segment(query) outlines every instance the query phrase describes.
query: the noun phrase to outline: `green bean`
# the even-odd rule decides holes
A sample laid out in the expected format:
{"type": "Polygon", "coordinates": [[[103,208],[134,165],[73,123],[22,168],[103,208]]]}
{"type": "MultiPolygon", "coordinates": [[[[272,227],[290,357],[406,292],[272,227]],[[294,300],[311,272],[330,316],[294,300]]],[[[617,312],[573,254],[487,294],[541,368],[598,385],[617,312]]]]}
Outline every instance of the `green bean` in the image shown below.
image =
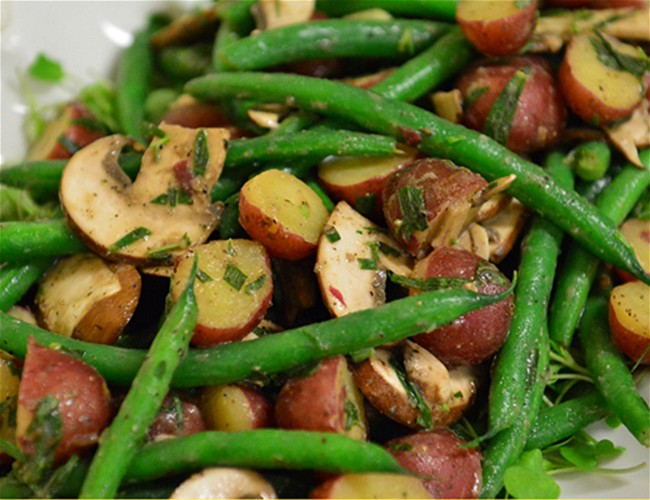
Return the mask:
{"type": "Polygon", "coordinates": [[[411,105],[382,98],[374,93],[336,82],[295,75],[247,73],[223,73],[204,76],[188,82],[184,90],[198,98],[210,100],[228,97],[249,97],[272,102],[284,102],[288,100],[301,108],[354,122],[372,132],[389,135],[412,145],[417,145],[425,154],[449,159],[482,175],[490,181],[513,174],[517,177],[508,190],[510,194],[559,226],[599,258],[630,273],[644,282],[650,284],[650,277],[644,272],[632,248],[622,237],[617,227],[604,217],[589,203],[573,191],[563,189],[550,179],[540,167],[522,158],[483,134],[449,122],[425,110],[411,105]]]}
{"type": "Polygon", "coordinates": [[[508,467],[515,464],[525,447],[534,422],[538,415],[547,381],[547,374],[550,358],[550,344],[546,328],[540,327],[537,333],[536,355],[529,365],[531,382],[526,392],[518,419],[509,427],[501,431],[489,440],[487,446],[482,453],[482,488],[480,494],[480,498],[495,498],[503,486],[503,480],[504,474],[508,467]]]}
{"type": "Polygon", "coordinates": [[[0,223],[0,262],[23,262],[40,257],[68,255],[74,253],[86,251],[86,247],[81,240],[77,238],[69,228],[64,220],[54,220],[45,222],[6,222],[0,223]]]}
{"type": "Polygon", "coordinates": [[[222,53],[225,48],[240,39],[240,36],[226,22],[222,22],[218,29],[212,49],[211,62],[212,69],[215,71],[224,71],[225,67],[221,61],[222,57],[222,53]]]}
{"type": "MultiPolygon", "coordinates": [[[[495,295],[482,295],[466,290],[450,289],[402,298],[372,309],[356,312],[343,317],[303,326],[246,342],[232,343],[205,349],[190,349],[174,374],[173,385],[177,387],[195,387],[224,384],[243,380],[248,378],[282,372],[318,361],[337,354],[345,354],[403,339],[447,323],[472,310],[503,300],[512,290],[495,295]]],[[[144,358],[143,351],[89,343],[53,334],[0,312],[0,348],[20,358],[24,358],[29,335],[44,345],[54,342],[77,353],[83,360],[96,368],[109,384],[124,385],[131,382],[144,358]]]]}
{"type": "MultiPolygon", "coordinates": [[[[9,186],[27,190],[37,198],[51,198],[57,195],[63,170],[67,164],[67,160],[40,160],[23,162],[0,169],[0,182],[9,186]]],[[[125,150],[119,157],[119,164],[130,178],[134,179],[139,170],[142,154],[125,150]]]]}
{"type": "Polygon", "coordinates": [[[525,450],[542,449],[572,436],[589,425],[606,417],[611,413],[606,407],[602,396],[595,390],[586,395],[573,398],[552,406],[541,409],[538,414],[526,444],[525,450]]]}
{"type": "Polygon", "coordinates": [[[116,97],[116,106],[118,123],[122,132],[133,137],[137,141],[144,144],[145,140],[143,128],[145,113],[144,109],[150,81],[153,71],[153,52],[150,42],[151,35],[156,30],[156,23],[152,20],[146,28],[136,34],[132,43],[124,52],[119,62],[118,69],[116,97]]]}
{"type": "Polygon", "coordinates": [[[161,49],[158,55],[158,59],[159,65],[162,71],[171,77],[183,81],[206,73],[212,67],[211,56],[211,46],[204,44],[199,44],[191,46],[171,46],[161,49]]]}
{"type": "Polygon", "coordinates": [[[608,301],[606,297],[590,297],[586,304],[584,314],[579,326],[578,331],[585,358],[585,363],[594,381],[596,387],[603,397],[609,409],[616,415],[632,434],[643,446],[650,447],[650,408],[639,392],[623,356],[613,343],[610,334],[608,316],[608,301]]]}
{"type": "Polygon", "coordinates": [[[399,473],[405,471],[386,450],[376,444],[360,442],[351,438],[333,433],[262,429],[242,432],[205,432],[182,438],[147,445],[139,452],[130,465],[126,479],[136,481],[147,481],[173,474],[186,473],[210,466],[251,467],[266,469],[309,469],[332,473],[387,472],[399,473]]]}
{"type": "Polygon", "coordinates": [[[20,163],[0,169],[0,183],[10,186],[28,190],[35,198],[46,198],[56,194],[58,190],[62,172],[68,160],[38,160],[36,161],[28,161],[20,163]]]}
{"type": "Polygon", "coordinates": [[[473,54],[472,46],[467,42],[459,27],[454,27],[451,31],[436,41],[433,45],[398,68],[383,80],[372,87],[372,91],[377,93],[387,98],[407,102],[411,102],[421,97],[438,85],[464,68],[473,54]]]}
{"type": "Polygon", "coordinates": [[[611,152],[608,145],[599,141],[589,141],[580,144],[572,151],[573,163],[575,170],[577,176],[586,181],[594,181],[603,177],[609,168],[611,159],[611,152]]]}
{"type": "Polygon", "coordinates": [[[230,142],[225,162],[224,168],[238,167],[243,164],[257,162],[285,161],[294,159],[307,157],[316,162],[330,155],[379,156],[390,156],[399,153],[395,139],[379,135],[336,130],[309,130],[290,134],[266,135],[249,139],[238,139],[230,142]]]}
{"type": "Polygon", "coordinates": [[[233,2],[223,2],[217,6],[219,18],[234,32],[239,36],[246,36],[255,28],[255,22],[252,13],[251,8],[256,4],[258,0],[238,0],[233,2]]]}
{"type": "Polygon", "coordinates": [[[456,8],[458,0],[347,0],[343,1],[339,0],[317,0],[317,8],[331,16],[338,16],[372,8],[381,8],[395,15],[411,16],[454,21],[456,8]]]}
{"type": "MultiPolygon", "coordinates": [[[[549,312],[549,329],[552,340],[561,346],[569,347],[571,343],[599,266],[599,260],[589,253],[582,246],[572,245],[568,251],[559,273],[553,300],[549,312]]],[[[628,164],[597,197],[594,203],[602,215],[610,219],[616,226],[621,224],[650,184],[650,149],[646,149],[639,154],[646,170],[628,164]]]]}
{"type": "MultiPolygon", "coordinates": [[[[540,330],[546,331],[547,310],[553,284],[554,276],[563,235],[560,229],[538,215],[521,245],[522,252],[515,295],[514,312],[508,336],[498,355],[490,386],[488,418],[488,435],[492,435],[514,424],[523,408],[528,386],[531,382],[530,377],[530,365],[537,362],[537,354],[540,330]]],[[[557,152],[547,155],[546,164],[547,170],[562,188],[569,189],[573,186],[573,178],[570,167],[564,163],[564,154],[557,152]]]]}
{"type": "Polygon", "coordinates": [[[131,460],[146,437],[147,432],[168,392],[174,372],[187,350],[192,337],[198,316],[198,310],[194,293],[194,281],[197,269],[197,260],[195,259],[185,288],[171,309],[155,338],[117,414],[103,434],[81,489],[80,498],[112,498],[117,491],[131,460]]]}
{"type": "Polygon", "coordinates": [[[393,58],[408,56],[422,51],[449,29],[449,24],[432,21],[410,20],[355,20],[329,19],[292,24],[263,32],[253,37],[246,37],[223,48],[220,54],[222,63],[225,68],[233,70],[257,70],[291,62],[323,58],[352,57],[370,57],[393,58]]]}
{"type": "Polygon", "coordinates": [[[23,264],[4,264],[0,269],[0,311],[6,312],[17,303],[38,279],[39,279],[52,263],[51,259],[34,259],[27,263],[23,264]]]}

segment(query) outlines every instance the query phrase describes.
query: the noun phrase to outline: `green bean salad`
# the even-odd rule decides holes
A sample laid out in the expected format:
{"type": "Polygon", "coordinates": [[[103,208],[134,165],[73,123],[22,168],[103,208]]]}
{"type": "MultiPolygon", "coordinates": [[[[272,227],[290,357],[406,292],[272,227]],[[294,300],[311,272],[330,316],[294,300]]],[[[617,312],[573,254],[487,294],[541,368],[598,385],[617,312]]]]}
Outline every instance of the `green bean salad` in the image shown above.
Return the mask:
{"type": "MultiPolygon", "coordinates": [[[[3,53],[3,85],[20,95],[26,152],[11,158],[4,139],[0,175],[0,497],[7,498],[554,498],[570,496],[646,496],[650,422],[647,367],[650,363],[650,4],[645,0],[207,0],[172,3],[55,4],[9,5],[2,45],[14,44],[12,21],[36,26],[49,15],[79,10],[78,25],[94,11],[128,20],[126,30],[106,21],[101,32],[120,44],[106,77],[78,78],[82,71],[52,45],[38,47],[24,66],[7,70],[13,45],[3,53]],[[34,6],[44,15],[25,21],[34,6]]],[[[92,34],[84,36],[83,65],[92,63],[92,34]]]]}

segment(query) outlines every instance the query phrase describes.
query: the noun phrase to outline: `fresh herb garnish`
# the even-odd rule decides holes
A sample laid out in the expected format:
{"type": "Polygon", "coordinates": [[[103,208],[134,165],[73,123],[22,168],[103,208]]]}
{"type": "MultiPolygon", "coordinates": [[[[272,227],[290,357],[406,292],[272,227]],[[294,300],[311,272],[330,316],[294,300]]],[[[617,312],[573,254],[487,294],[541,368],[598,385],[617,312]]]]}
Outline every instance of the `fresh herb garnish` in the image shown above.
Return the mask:
{"type": "Polygon", "coordinates": [[[181,239],[177,242],[166,245],[148,252],[147,255],[150,258],[158,260],[168,260],[172,258],[171,252],[177,250],[181,250],[186,248],[190,246],[191,242],[186,232],[181,239]]]}
{"type": "Polygon", "coordinates": [[[224,274],[223,279],[232,287],[238,291],[240,291],[248,276],[242,272],[239,268],[232,264],[233,263],[228,262],[224,274]]]}
{"type": "Polygon", "coordinates": [[[358,409],[357,407],[350,399],[346,398],[344,402],[345,428],[347,432],[355,426],[361,426],[361,421],[358,409]]]}
{"type": "Polygon", "coordinates": [[[206,131],[204,129],[200,129],[196,135],[194,145],[194,166],[193,171],[196,176],[204,176],[209,160],[209,153],[207,135],[206,131]]]}
{"type": "Polygon", "coordinates": [[[531,67],[525,67],[515,71],[513,75],[506,85],[496,98],[488,114],[483,127],[483,133],[491,137],[500,143],[505,145],[508,140],[519,100],[531,71],[531,67]]]}
{"type": "Polygon", "coordinates": [[[617,71],[627,72],[635,76],[636,78],[641,79],[646,72],[650,70],[650,59],[640,49],[637,56],[633,56],[629,54],[625,54],[615,49],[608,39],[600,32],[595,32],[589,39],[597,55],[597,58],[606,66],[617,71]]]}
{"type": "Polygon", "coordinates": [[[361,196],[355,200],[354,206],[355,210],[363,215],[367,216],[372,214],[375,209],[377,205],[377,196],[373,193],[368,193],[361,196]]]}
{"type": "Polygon", "coordinates": [[[196,276],[198,280],[202,283],[213,281],[213,278],[208,274],[204,271],[199,268],[198,270],[197,268],[197,274],[196,276]]]}
{"type": "Polygon", "coordinates": [[[424,197],[422,189],[411,186],[405,186],[397,190],[398,201],[402,214],[402,218],[399,225],[401,234],[408,239],[414,232],[424,230],[428,227],[427,224],[424,197]]]}
{"type": "Polygon", "coordinates": [[[155,204],[164,205],[169,205],[170,207],[174,207],[177,205],[189,205],[193,204],[193,200],[192,196],[187,194],[185,191],[174,188],[169,188],[166,193],[164,193],[151,200],[151,203],[155,204]]]}
{"type": "Polygon", "coordinates": [[[430,291],[451,288],[460,288],[473,281],[465,278],[445,277],[416,278],[405,276],[390,272],[389,277],[392,282],[405,287],[423,291],[430,291]]]}
{"type": "Polygon", "coordinates": [[[433,429],[433,422],[431,409],[428,405],[418,387],[410,381],[406,374],[402,362],[394,356],[391,356],[390,363],[406,392],[411,403],[417,408],[418,412],[417,422],[423,429],[428,430],[433,429]]]}
{"type": "Polygon", "coordinates": [[[38,53],[35,59],[29,67],[29,75],[34,78],[45,82],[52,83],[60,82],[63,78],[65,73],[61,64],[42,53],[38,53]]]}
{"type": "Polygon", "coordinates": [[[246,285],[245,289],[245,293],[251,295],[256,291],[262,288],[266,281],[266,275],[262,274],[257,278],[253,281],[246,285]]]}
{"type": "Polygon", "coordinates": [[[478,87],[474,87],[470,89],[466,98],[464,99],[463,106],[466,109],[472,106],[482,95],[486,94],[489,90],[489,86],[482,86],[478,87]]]}
{"type": "Polygon", "coordinates": [[[334,243],[340,240],[341,238],[340,234],[338,232],[335,227],[331,226],[327,228],[326,228],[324,232],[324,234],[327,239],[330,243],[334,243]]]}
{"type": "Polygon", "coordinates": [[[108,247],[108,252],[113,253],[128,247],[138,241],[146,238],[152,234],[150,230],[142,226],[135,229],[128,233],[124,236],[108,247]]]}

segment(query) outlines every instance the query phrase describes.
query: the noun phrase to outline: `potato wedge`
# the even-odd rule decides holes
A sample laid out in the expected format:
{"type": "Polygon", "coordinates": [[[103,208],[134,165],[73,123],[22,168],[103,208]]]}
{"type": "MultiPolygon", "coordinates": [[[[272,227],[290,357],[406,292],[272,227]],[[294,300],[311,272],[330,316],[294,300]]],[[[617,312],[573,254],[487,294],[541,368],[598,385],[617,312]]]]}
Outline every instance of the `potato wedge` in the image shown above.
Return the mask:
{"type": "Polygon", "coordinates": [[[650,287],[639,281],[630,281],[630,282],[617,286],[612,290],[609,300],[609,321],[612,339],[618,348],[635,363],[650,364],[650,287]]]}
{"type": "Polygon", "coordinates": [[[136,268],[127,264],[111,263],[91,253],[73,255],[59,260],[46,274],[40,285],[35,301],[38,308],[39,323],[46,329],[64,336],[101,344],[114,344],[134,313],[140,298],[141,278],[136,268]]]}
{"type": "Polygon", "coordinates": [[[136,180],[132,182],[117,163],[117,157],[124,146],[132,144],[132,140],[124,136],[114,135],[100,139],[73,155],[63,172],[60,189],[60,199],[68,221],[73,230],[98,254],[112,260],[125,261],[141,265],[171,265],[174,258],[187,247],[205,242],[218,223],[219,209],[211,203],[210,190],[219,177],[223,164],[228,133],[223,129],[194,129],[161,123],[160,129],[164,137],[155,139],[148,147],[142,159],[142,165],[136,180]]]}
{"type": "Polygon", "coordinates": [[[356,211],[344,200],[336,205],[327,222],[319,241],[315,269],[324,303],[332,315],[338,317],[355,311],[372,308],[385,302],[386,270],[391,270],[399,274],[410,274],[410,265],[409,258],[401,252],[399,244],[379,227],[356,211]]]}
{"type": "Polygon", "coordinates": [[[270,259],[264,247],[255,241],[242,239],[215,240],[199,246],[185,253],[178,261],[172,280],[171,296],[174,301],[178,299],[188,278],[193,263],[194,255],[198,255],[198,276],[194,286],[198,309],[198,318],[191,344],[199,347],[203,347],[241,339],[259,324],[271,303],[273,286],[270,259]]]}
{"type": "Polygon", "coordinates": [[[241,384],[231,384],[220,386],[211,386],[203,388],[201,392],[200,407],[208,428],[221,431],[242,431],[270,427],[273,422],[273,408],[271,403],[261,391],[253,386],[241,384]]]}

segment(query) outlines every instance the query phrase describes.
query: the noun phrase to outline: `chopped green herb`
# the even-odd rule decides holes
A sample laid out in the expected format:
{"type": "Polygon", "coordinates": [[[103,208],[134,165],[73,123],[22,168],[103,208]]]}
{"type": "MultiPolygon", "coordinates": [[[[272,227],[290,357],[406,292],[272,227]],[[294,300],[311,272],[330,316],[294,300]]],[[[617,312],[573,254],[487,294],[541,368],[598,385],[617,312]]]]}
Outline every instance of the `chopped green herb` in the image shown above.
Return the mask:
{"type": "Polygon", "coordinates": [[[376,270],[377,268],[377,261],[376,259],[368,258],[357,258],[358,261],[362,270],[376,270]]]}
{"type": "Polygon", "coordinates": [[[384,242],[377,242],[378,251],[387,256],[397,257],[401,257],[401,252],[399,250],[384,242]]]}
{"type": "Polygon", "coordinates": [[[208,274],[204,271],[200,269],[197,269],[197,278],[201,283],[205,283],[211,281],[213,281],[213,278],[208,274]]]}
{"type": "Polygon", "coordinates": [[[413,449],[413,445],[409,443],[404,443],[394,442],[389,444],[389,447],[391,451],[399,452],[402,451],[410,451],[413,449]]]}
{"type": "Polygon", "coordinates": [[[478,87],[474,87],[470,89],[466,98],[464,99],[463,106],[466,109],[472,106],[482,95],[486,94],[489,90],[489,86],[482,86],[478,87]]]}
{"type": "Polygon", "coordinates": [[[361,421],[358,409],[354,402],[347,398],[346,398],[344,402],[345,428],[346,430],[350,430],[355,426],[361,426],[361,421]]]}
{"type": "Polygon", "coordinates": [[[617,51],[606,37],[600,32],[595,32],[589,39],[596,53],[598,58],[603,64],[612,69],[630,73],[640,80],[646,72],[650,70],[650,58],[639,49],[638,56],[634,56],[617,51]]]}
{"type": "Polygon", "coordinates": [[[150,230],[144,227],[138,227],[127,234],[108,247],[108,252],[113,253],[123,249],[129,246],[142,239],[146,238],[152,234],[150,230]]]}
{"type": "Polygon", "coordinates": [[[191,242],[186,232],[178,242],[167,245],[148,252],[147,255],[149,257],[158,260],[168,260],[172,258],[171,251],[177,250],[184,249],[190,246],[191,242]]]}
{"type": "Polygon", "coordinates": [[[196,176],[204,176],[209,160],[209,153],[207,135],[206,131],[204,129],[200,129],[196,134],[194,146],[194,167],[193,171],[196,176]]]}
{"type": "Polygon", "coordinates": [[[55,61],[42,53],[38,53],[35,60],[32,63],[29,68],[29,75],[34,78],[45,82],[56,83],[62,80],[64,76],[64,72],[61,64],[55,61]]]}
{"type": "Polygon", "coordinates": [[[247,275],[242,272],[241,270],[231,263],[227,263],[223,278],[229,285],[238,291],[241,289],[247,278],[247,275]]]}
{"type": "Polygon", "coordinates": [[[338,232],[335,227],[331,226],[327,228],[326,228],[324,232],[324,234],[327,239],[330,243],[334,243],[340,240],[341,238],[340,234],[338,232]]]}
{"type": "Polygon", "coordinates": [[[415,232],[425,230],[427,226],[426,214],[424,202],[424,197],[422,189],[411,186],[406,186],[401,188],[397,192],[398,200],[403,217],[401,221],[400,228],[401,233],[405,238],[409,238],[415,232]]]}
{"type": "Polygon", "coordinates": [[[306,202],[301,202],[299,206],[299,210],[301,214],[304,218],[308,218],[310,214],[310,207],[308,203],[306,202]]]}
{"type": "Polygon", "coordinates": [[[64,134],[62,134],[57,138],[57,142],[71,155],[75,153],[81,149],[81,146],[73,140],[64,134]]]}
{"type": "Polygon", "coordinates": [[[193,200],[192,196],[186,193],[185,191],[174,188],[169,188],[167,192],[162,194],[150,201],[154,204],[164,205],[168,205],[174,207],[179,204],[184,205],[189,205],[193,204],[193,200]]]}
{"type": "Polygon", "coordinates": [[[250,283],[246,285],[245,289],[245,293],[251,295],[256,291],[262,288],[266,281],[266,275],[262,274],[256,279],[250,283]]]}
{"type": "Polygon", "coordinates": [[[524,67],[516,71],[503,89],[499,94],[493,104],[488,114],[483,127],[483,133],[491,137],[501,144],[507,144],[515,113],[518,105],[519,99],[531,72],[531,67],[524,67]]]}
{"type": "Polygon", "coordinates": [[[402,363],[394,356],[390,358],[390,363],[406,392],[410,401],[417,409],[419,414],[417,418],[417,422],[423,429],[428,430],[433,429],[433,422],[431,410],[417,386],[410,381],[406,374],[402,363]]]}
{"type": "Polygon", "coordinates": [[[404,54],[413,55],[414,53],[414,46],[412,30],[408,28],[404,30],[404,31],[398,42],[397,48],[399,52],[404,54]]]}
{"type": "Polygon", "coordinates": [[[371,215],[374,211],[377,205],[377,196],[373,193],[368,193],[356,199],[354,207],[361,214],[366,216],[371,215]]]}
{"type": "Polygon", "coordinates": [[[391,272],[389,275],[390,280],[398,285],[423,291],[428,291],[439,290],[449,288],[459,288],[471,282],[471,280],[463,278],[442,277],[420,278],[415,278],[396,274],[391,272]]]}

